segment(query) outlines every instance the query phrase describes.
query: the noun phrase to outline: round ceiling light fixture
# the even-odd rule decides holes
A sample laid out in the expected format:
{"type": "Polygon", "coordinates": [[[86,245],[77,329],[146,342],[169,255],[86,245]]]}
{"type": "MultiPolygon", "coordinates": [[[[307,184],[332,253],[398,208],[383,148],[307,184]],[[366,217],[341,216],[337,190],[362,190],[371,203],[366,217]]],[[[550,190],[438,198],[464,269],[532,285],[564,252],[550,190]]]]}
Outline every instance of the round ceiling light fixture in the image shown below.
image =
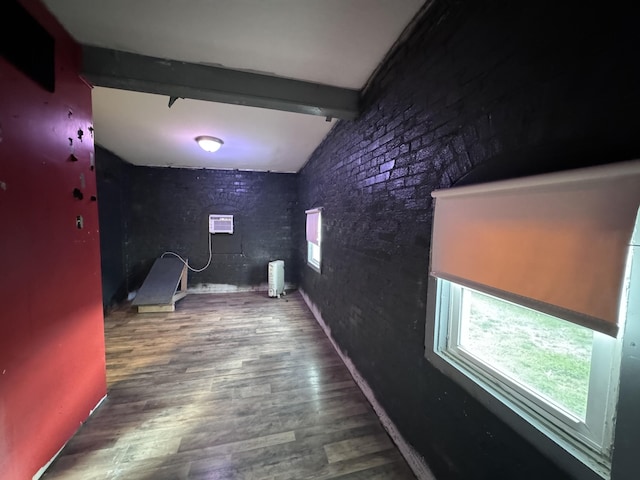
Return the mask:
{"type": "Polygon", "coordinates": [[[220,149],[220,148],[224,143],[222,140],[216,137],[208,136],[198,136],[195,140],[202,149],[206,151],[211,153],[215,152],[220,149]]]}

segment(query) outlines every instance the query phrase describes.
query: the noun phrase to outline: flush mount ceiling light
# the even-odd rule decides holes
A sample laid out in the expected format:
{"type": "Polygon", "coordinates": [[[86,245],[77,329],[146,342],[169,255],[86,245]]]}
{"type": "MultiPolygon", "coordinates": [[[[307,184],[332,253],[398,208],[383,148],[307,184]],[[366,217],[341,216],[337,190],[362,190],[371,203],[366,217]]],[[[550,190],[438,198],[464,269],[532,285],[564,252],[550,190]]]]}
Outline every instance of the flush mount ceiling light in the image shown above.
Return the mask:
{"type": "Polygon", "coordinates": [[[195,140],[203,150],[207,151],[212,153],[217,151],[224,143],[221,139],[215,137],[209,136],[198,136],[195,140]]]}

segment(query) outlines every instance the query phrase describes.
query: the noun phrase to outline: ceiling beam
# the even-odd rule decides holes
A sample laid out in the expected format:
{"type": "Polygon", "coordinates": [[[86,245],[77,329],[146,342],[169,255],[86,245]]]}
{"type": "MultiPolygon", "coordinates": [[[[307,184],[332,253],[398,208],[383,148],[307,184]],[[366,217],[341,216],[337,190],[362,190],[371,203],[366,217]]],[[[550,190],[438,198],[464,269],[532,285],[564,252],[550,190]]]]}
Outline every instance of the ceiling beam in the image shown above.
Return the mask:
{"type": "Polygon", "coordinates": [[[200,64],[164,59],[97,47],[83,46],[83,77],[93,85],[163,95],[173,98],[186,98],[273,109],[343,119],[353,119],[358,116],[359,91],[309,82],[200,64]]]}

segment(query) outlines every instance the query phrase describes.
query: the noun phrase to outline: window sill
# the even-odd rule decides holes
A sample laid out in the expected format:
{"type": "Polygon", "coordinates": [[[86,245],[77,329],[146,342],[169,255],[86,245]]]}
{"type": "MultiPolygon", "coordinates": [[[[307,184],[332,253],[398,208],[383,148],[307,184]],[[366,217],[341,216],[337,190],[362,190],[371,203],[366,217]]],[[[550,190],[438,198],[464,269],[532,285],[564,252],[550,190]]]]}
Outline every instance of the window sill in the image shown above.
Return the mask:
{"type": "Polygon", "coordinates": [[[320,274],[322,273],[319,265],[317,266],[311,263],[307,262],[307,266],[313,270],[320,274]]]}

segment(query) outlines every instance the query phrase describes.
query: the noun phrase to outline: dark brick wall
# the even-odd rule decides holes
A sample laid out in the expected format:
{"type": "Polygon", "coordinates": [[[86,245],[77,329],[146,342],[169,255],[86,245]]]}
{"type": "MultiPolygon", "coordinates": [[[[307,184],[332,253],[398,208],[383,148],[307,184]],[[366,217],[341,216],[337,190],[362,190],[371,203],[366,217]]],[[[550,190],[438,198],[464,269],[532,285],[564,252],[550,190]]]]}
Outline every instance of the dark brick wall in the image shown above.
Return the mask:
{"type": "Polygon", "coordinates": [[[199,273],[189,272],[189,286],[195,286],[202,283],[241,286],[258,286],[267,282],[269,260],[283,259],[285,264],[285,282],[297,284],[296,244],[298,240],[293,228],[293,215],[297,208],[297,180],[295,174],[284,174],[215,170],[197,170],[130,166],[131,201],[128,206],[131,218],[128,238],[126,267],[131,287],[135,288],[141,284],[155,259],[167,251],[172,251],[188,259],[191,266],[196,269],[204,267],[208,259],[208,216],[213,213],[234,215],[234,235],[216,234],[212,236],[213,255],[210,267],[199,273]]]}
{"type": "Polygon", "coordinates": [[[95,160],[99,218],[100,238],[101,270],[103,301],[103,305],[106,311],[126,298],[128,288],[125,261],[128,225],[128,197],[130,189],[128,181],[129,177],[128,173],[130,165],[106,149],[96,145],[95,150],[95,160]]]}
{"type": "MultiPolygon", "coordinates": [[[[404,44],[378,74],[363,99],[364,113],[355,122],[339,121],[300,173],[298,223],[304,225],[304,209],[323,205],[323,270],[321,276],[301,263],[301,285],[319,309],[340,347],[352,360],[407,441],[424,457],[438,479],[545,479],[567,478],[564,473],[424,359],[424,345],[428,264],[432,218],[431,192],[437,188],[640,157],[639,78],[631,14],[612,7],[567,6],[560,2],[436,2],[404,44]]],[[[305,259],[305,242],[301,235],[298,254],[305,259]]]]}

